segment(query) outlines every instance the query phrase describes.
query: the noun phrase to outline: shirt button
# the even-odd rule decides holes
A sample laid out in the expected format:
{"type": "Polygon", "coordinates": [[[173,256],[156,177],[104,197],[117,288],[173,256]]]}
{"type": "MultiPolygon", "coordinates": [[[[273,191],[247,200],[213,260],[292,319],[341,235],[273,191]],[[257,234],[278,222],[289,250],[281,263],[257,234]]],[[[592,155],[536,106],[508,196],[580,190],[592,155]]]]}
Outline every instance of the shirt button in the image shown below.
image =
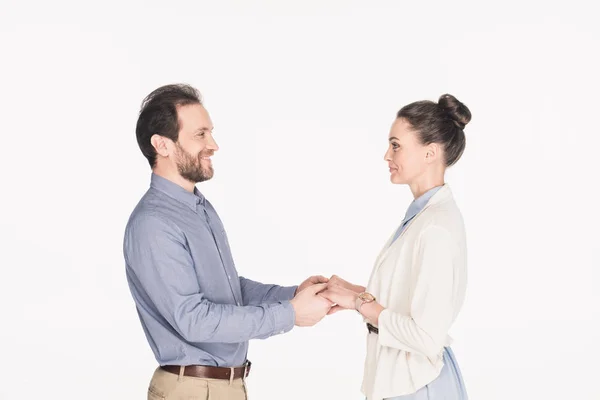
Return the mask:
{"type": "Polygon", "coordinates": [[[242,305],[238,302],[237,305],[240,306],[242,305]]]}
{"type": "Polygon", "coordinates": [[[228,278],[231,279],[231,277],[232,276],[228,275],[228,278]]]}

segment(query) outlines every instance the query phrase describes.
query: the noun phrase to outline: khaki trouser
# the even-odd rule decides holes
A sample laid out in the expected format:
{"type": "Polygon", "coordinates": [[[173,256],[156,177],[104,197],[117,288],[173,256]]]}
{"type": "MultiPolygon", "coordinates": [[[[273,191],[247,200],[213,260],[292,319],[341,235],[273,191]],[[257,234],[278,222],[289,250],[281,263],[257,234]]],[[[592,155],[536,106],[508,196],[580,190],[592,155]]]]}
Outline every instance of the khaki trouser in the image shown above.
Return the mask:
{"type": "Polygon", "coordinates": [[[245,382],[241,378],[235,379],[233,381],[218,379],[199,378],[173,374],[158,368],[155,371],[148,389],[148,400],[247,400],[247,394],[245,382]]]}

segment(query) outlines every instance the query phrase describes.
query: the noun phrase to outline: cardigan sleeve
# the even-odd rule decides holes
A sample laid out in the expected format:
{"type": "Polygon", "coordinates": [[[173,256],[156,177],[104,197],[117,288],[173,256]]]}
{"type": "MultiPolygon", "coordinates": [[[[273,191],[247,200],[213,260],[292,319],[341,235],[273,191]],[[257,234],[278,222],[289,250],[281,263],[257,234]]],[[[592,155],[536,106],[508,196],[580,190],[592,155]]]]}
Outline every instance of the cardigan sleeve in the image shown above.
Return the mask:
{"type": "Polygon", "coordinates": [[[456,288],[460,286],[456,284],[458,248],[449,232],[445,229],[438,226],[430,226],[422,233],[418,245],[415,268],[416,282],[409,315],[403,315],[385,308],[381,313],[378,321],[380,345],[394,348],[410,352],[416,352],[433,359],[439,355],[444,346],[449,329],[456,315],[454,307],[456,303],[455,299],[458,294],[456,288]]]}

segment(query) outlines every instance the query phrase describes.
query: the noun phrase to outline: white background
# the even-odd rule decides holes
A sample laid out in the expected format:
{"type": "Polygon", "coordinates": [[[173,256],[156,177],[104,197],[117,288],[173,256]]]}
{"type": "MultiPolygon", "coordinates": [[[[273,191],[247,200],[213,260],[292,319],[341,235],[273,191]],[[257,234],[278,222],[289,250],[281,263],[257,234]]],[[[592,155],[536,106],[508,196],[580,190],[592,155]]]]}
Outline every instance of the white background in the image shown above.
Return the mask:
{"type": "MultiPolygon", "coordinates": [[[[590,2],[470,3],[319,1],[124,2],[0,1],[1,255],[0,399],[143,399],[155,362],[143,334],[126,282],[121,247],[126,218],[149,185],[150,170],[135,141],[135,122],[143,96],[162,84],[185,81],[200,89],[216,127],[214,132],[221,149],[214,158],[215,179],[198,186],[217,208],[225,224],[240,274],[265,282],[295,285],[311,274],[338,275],[364,285],[379,249],[401,220],[412,198],[407,187],[391,185],[383,155],[395,111],[409,102],[451,93],[471,108],[473,119],[466,129],[468,144],[462,160],[446,175],[467,224],[470,275],[466,304],[451,333],[471,399],[599,399],[600,278],[598,190],[600,30],[590,2]]],[[[262,341],[252,341],[249,357],[255,365],[249,384],[253,399],[360,399],[365,329],[355,312],[329,316],[320,325],[262,341]]]]}

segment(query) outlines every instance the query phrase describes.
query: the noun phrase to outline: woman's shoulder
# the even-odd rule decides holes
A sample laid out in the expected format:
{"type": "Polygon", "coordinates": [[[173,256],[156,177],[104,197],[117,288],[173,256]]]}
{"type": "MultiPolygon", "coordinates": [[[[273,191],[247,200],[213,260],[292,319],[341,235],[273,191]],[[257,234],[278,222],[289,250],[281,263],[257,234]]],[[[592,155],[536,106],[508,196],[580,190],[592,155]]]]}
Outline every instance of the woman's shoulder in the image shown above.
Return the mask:
{"type": "Polygon", "coordinates": [[[425,209],[423,212],[422,217],[421,232],[432,228],[445,230],[452,234],[464,234],[464,222],[462,213],[453,199],[448,199],[445,201],[433,204],[425,209]]]}

